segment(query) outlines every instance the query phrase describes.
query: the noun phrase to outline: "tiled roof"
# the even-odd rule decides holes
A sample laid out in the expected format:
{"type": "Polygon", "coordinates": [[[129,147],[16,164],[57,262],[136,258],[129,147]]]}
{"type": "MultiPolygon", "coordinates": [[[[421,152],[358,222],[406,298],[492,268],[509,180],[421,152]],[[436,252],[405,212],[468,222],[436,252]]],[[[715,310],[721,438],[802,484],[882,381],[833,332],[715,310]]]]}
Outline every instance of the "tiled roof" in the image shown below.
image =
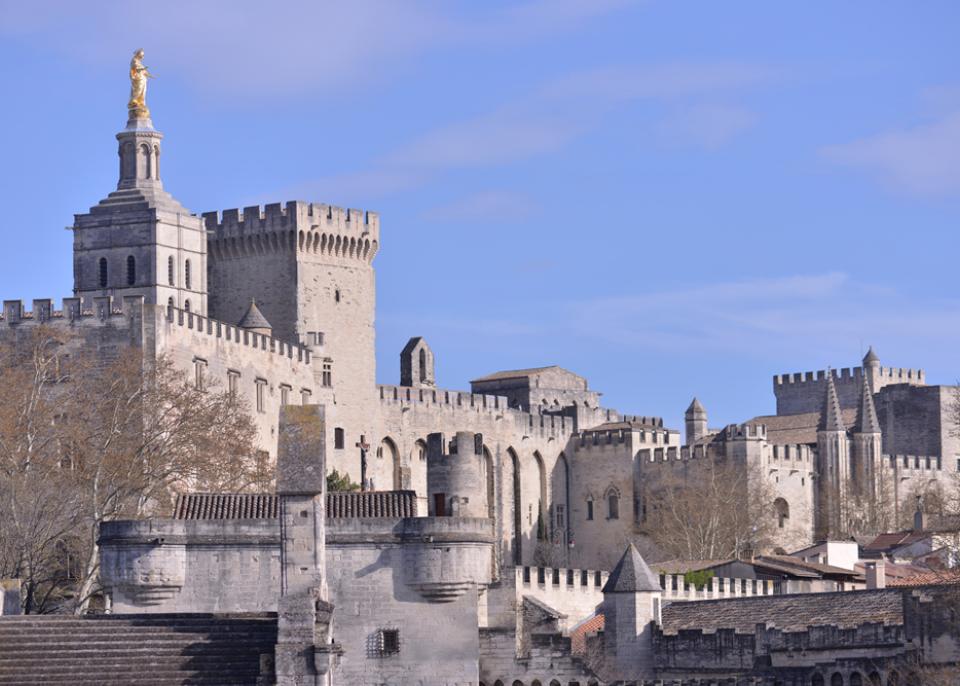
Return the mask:
{"type": "Polygon", "coordinates": [[[505,370],[489,374],[478,378],[471,381],[471,383],[516,378],[520,378],[538,375],[543,372],[550,369],[562,369],[556,365],[549,366],[512,370],[505,370]]]}
{"type": "Polygon", "coordinates": [[[604,630],[605,623],[605,619],[604,615],[599,613],[581,622],[570,631],[571,647],[571,653],[575,655],[582,655],[586,653],[586,641],[588,637],[604,630]]]}
{"type": "Polygon", "coordinates": [[[864,547],[864,551],[887,551],[923,540],[931,536],[931,532],[909,530],[905,531],[880,534],[864,547]]]}
{"type": "Polygon", "coordinates": [[[929,571],[909,576],[887,580],[887,586],[894,587],[908,587],[949,584],[960,584],[960,571],[954,570],[940,570],[938,571],[929,571]]]}
{"type": "Polygon", "coordinates": [[[790,566],[808,570],[823,575],[844,575],[854,577],[862,576],[859,572],[826,564],[805,561],[799,558],[788,555],[764,555],[757,559],[757,564],[763,564],[770,561],[790,566]]]}
{"type": "Polygon", "coordinates": [[[903,625],[903,604],[901,590],[879,590],[762,596],[705,601],[676,602],[665,605],[662,610],[662,625],[664,633],[675,634],[681,630],[702,630],[710,634],[722,629],[733,629],[740,633],[753,634],[758,624],[787,631],[805,630],[809,626],[833,626],[848,628],[867,622],[894,625],[903,625]]]}
{"type": "MultiPolygon", "coordinates": [[[[178,495],[174,509],[173,518],[184,520],[267,519],[277,518],[279,511],[279,500],[276,494],[251,493],[243,494],[216,494],[193,493],[178,495]]],[[[415,491],[368,491],[364,492],[328,492],[326,498],[326,514],[328,518],[396,518],[417,516],[415,491]]]]}
{"type": "Polygon", "coordinates": [[[249,329],[272,329],[272,326],[262,313],[257,306],[255,301],[251,300],[251,304],[238,325],[240,328],[249,329]]]}

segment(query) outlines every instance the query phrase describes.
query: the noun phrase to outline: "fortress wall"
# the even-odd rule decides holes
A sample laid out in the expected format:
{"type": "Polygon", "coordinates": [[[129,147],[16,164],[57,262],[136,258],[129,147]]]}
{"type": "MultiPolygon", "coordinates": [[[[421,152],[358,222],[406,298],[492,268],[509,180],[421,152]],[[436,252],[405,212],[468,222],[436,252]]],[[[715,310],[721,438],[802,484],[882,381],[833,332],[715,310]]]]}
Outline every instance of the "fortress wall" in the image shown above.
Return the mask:
{"type": "MultiPolygon", "coordinates": [[[[944,453],[944,449],[949,447],[943,439],[945,434],[951,433],[949,422],[949,407],[952,393],[944,391],[949,387],[897,385],[884,388],[875,397],[875,403],[883,434],[883,451],[888,454],[910,454],[951,456],[957,452],[944,453]],[[946,417],[948,425],[942,424],[946,417]]],[[[955,445],[955,441],[951,441],[949,445],[955,445]]]]}
{"type": "MultiPolygon", "coordinates": [[[[826,374],[832,374],[841,408],[854,408],[858,406],[861,380],[864,376],[864,368],[856,367],[821,371],[777,375],[773,377],[773,386],[777,404],[777,415],[789,415],[819,412],[822,408],[826,391],[826,374]]],[[[922,386],[926,384],[924,370],[913,369],[881,367],[874,380],[874,393],[879,392],[883,387],[899,384],[922,386]]]]}

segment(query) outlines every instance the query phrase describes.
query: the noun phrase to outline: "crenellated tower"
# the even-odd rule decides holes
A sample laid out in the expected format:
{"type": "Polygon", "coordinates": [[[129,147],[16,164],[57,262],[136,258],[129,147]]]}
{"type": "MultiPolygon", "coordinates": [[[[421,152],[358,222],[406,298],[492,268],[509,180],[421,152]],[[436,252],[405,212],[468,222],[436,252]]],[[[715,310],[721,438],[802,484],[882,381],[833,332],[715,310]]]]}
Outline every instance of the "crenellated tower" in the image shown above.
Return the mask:
{"type": "Polygon", "coordinates": [[[123,296],[143,295],[147,304],[168,305],[206,315],[207,310],[206,263],[206,235],[202,220],[186,209],[163,188],[160,172],[162,134],[154,128],[147,109],[131,109],[126,128],[118,134],[119,177],[116,189],[86,213],[74,215],[74,293],[82,299],[85,308],[89,308],[94,297],[113,295],[118,300],[123,296]]]}
{"type": "Polygon", "coordinates": [[[816,534],[818,538],[825,538],[841,532],[845,523],[844,513],[851,473],[850,466],[850,451],[848,434],[843,422],[840,405],[832,374],[827,379],[825,396],[817,431],[818,457],[817,469],[818,473],[817,480],[816,534]]]}

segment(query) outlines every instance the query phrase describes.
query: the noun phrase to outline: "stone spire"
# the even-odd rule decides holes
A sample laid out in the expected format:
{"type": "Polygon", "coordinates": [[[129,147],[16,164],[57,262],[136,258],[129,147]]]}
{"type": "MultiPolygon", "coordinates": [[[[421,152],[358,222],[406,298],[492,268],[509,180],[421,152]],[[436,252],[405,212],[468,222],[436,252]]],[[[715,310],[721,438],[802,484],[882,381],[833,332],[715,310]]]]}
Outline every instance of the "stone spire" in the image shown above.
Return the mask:
{"type": "Polygon", "coordinates": [[[864,434],[881,433],[881,429],[877,415],[872,393],[866,378],[861,384],[861,395],[857,417],[854,427],[854,432],[864,434]]]}
{"type": "Polygon", "coordinates": [[[878,384],[878,380],[880,376],[881,368],[880,360],[871,345],[862,361],[862,365],[864,372],[864,376],[868,384],[871,391],[875,393],[879,390],[878,384]]]}
{"type": "Polygon", "coordinates": [[[625,552],[609,576],[607,581],[602,590],[603,594],[616,593],[661,592],[659,577],[653,573],[634,545],[631,542],[625,552]]]}
{"type": "Polygon", "coordinates": [[[843,423],[840,405],[837,393],[833,379],[833,374],[832,370],[827,370],[827,377],[825,403],[820,418],[818,427],[818,431],[845,431],[846,428],[843,423]]]}
{"type": "Polygon", "coordinates": [[[863,366],[871,366],[875,364],[879,364],[880,362],[878,355],[875,352],[871,345],[863,359],[863,366]]]}

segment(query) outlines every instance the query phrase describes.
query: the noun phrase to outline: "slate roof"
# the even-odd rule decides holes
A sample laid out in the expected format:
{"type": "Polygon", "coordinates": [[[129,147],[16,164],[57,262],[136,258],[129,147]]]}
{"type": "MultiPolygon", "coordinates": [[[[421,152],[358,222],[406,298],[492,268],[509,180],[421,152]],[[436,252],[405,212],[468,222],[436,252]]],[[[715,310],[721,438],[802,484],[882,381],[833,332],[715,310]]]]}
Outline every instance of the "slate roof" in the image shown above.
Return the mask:
{"type": "MultiPolygon", "coordinates": [[[[771,444],[782,445],[807,444],[815,444],[817,440],[817,430],[820,419],[820,412],[793,415],[775,416],[759,416],[747,421],[748,425],[766,425],[768,440],[771,444]]],[[[849,408],[841,410],[841,418],[845,426],[851,426],[856,420],[857,408],[849,408]]]]}
{"type": "Polygon", "coordinates": [[[607,581],[602,590],[603,593],[654,591],[661,591],[659,577],[653,573],[634,545],[631,543],[609,576],[607,581]]]}
{"type": "Polygon", "coordinates": [[[879,358],[872,347],[870,346],[867,353],[863,359],[863,364],[866,365],[873,362],[880,362],[879,358]]]}
{"type": "Polygon", "coordinates": [[[688,415],[695,414],[706,413],[706,410],[697,397],[694,397],[690,405],[687,409],[685,414],[688,415]]]}
{"type": "Polygon", "coordinates": [[[867,622],[894,626],[904,624],[902,592],[895,589],[878,590],[761,596],[705,601],[675,602],[665,605],[662,610],[662,629],[665,634],[675,634],[682,630],[702,630],[706,633],[713,633],[721,629],[733,629],[739,633],[753,634],[758,624],[787,631],[802,631],[811,626],[835,626],[848,629],[867,622]]]}
{"type": "Polygon", "coordinates": [[[272,326],[262,313],[257,306],[255,301],[251,300],[250,306],[238,324],[239,328],[250,329],[272,329],[272,326]]]}
{"type": "MultiPolygon", "coordinates": [[[[190,493],[178,495],[174,507],[173,518],[181,520],[204,520],[273,519],[279,517],[279,497],[275,494],[252,493],[236,494],[223,494],[190,493]]],[[[415,491],[367,491],[363,492],[328,492],[326,496],[326,516],[331,519],[346,518],[396,518],[417,516],[415,491]]]]}
{"type": "Polygon", "coordinates": [[[553,369],[563,369],[557,365],[551,365],[549,366],[523,369],[498,371],[478,378],[471,381],[471,383],[517,378],[523,378],[537,375],[545,371],[553,369]]]}

